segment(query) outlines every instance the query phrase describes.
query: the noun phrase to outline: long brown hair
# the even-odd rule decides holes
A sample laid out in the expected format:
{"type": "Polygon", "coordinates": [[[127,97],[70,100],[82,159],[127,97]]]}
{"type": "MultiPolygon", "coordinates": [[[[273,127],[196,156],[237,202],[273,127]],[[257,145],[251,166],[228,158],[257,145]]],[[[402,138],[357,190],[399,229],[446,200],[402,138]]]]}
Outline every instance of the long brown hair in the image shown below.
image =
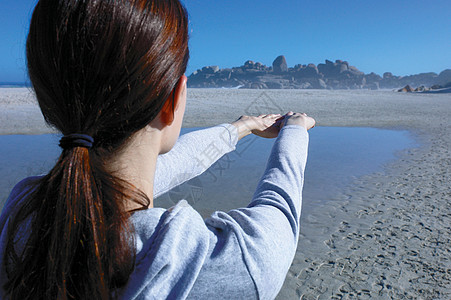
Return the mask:
{"type": "Polygon", "coordinates": [[[35,184],[11,218],[8,229],[9,238],[4,259],[8,280],[4,287],[9,299],[107,299],[114,295],[117,288],[125,285],[134,267],[134,251],[133,229],[129,221],[130,213],[124,210],[123,199],[132,199],[146,209],[150,200],[140,191],[106,170],[106,159],[126,143],[128,138],[148,124],[160,111],[186,69],[188,58],[188,21],[186,9],[176,0],[40,0],[33,13],[26,47],[29,75],[41,109],[46,121],[64,134],[80,133],[92,136],[95,141],[91,149],[80,147],[64,150],[52,170],[35,184]],[[26,239],[21,238],[24,229],[30,231],[26,239]]]}

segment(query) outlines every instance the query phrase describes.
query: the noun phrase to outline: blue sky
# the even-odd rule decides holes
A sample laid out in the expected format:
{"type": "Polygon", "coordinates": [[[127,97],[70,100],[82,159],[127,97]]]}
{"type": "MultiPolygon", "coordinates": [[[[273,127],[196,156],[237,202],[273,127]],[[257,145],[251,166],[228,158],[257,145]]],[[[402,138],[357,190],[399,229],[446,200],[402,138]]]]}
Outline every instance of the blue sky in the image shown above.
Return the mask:
{"type": "MultiPolygon", "coordinates": [[[[277,55],[284,54],[290,67],[296,64],[320,63],[327,59],[331,60],[342,59],[357,67],[365,73],[374,72],[380,74],[389,71],[397,75],[405,75],[431,71],[437,73],[447,68],[451,68],[451,1],[447,0],[422,1],[380,0],[376,1],[364,0],[262,0],[258,1],[236,0],[182,0],[190,13],[190,43],[191,57],[187,72],[188,75],[198,68],[209,65],[217,65],[222,68],[242,65],[248,59],[270,65],[277,55]]],[[[22,82],[26,79],[24,52],[24,46],[30,15],[37,0],[0,0],[0,82],[22,82]]]]}

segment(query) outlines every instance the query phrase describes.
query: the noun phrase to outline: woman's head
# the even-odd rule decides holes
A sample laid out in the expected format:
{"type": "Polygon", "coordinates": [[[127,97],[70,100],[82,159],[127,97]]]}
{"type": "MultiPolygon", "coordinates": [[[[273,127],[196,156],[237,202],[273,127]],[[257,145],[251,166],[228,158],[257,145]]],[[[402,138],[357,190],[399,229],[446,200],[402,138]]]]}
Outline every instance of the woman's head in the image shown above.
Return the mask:
{"type": "Polygon", "coordinates": [[[95,143],[94,147],[112,151],[122,144],[127,137],[144,127],[157,116],[171,92],[185,71],[189,55],[188,46],[188,25],[187,14],[183,6],[176,0],[151,1],[145,0],[107,0],[99,1],[77,0],[40,0],[34,10],[27,42],[27,54],[29,74],[41,109],[47,122],[59,129],[63,134],[78,133],[88,134],[94,137],[95,143]]]}
{"type": "MultiPolygon", "coordinates": [[[[26,204],[19,206],[8,225],[8,239],[4,259],[8,280],[4,287],[10,299],[58,298],[63,299],[109,299],[115,289],[125,284],[134,267],[133,229],[129,221],[129,214],[124,207],[124,199],[137,202],[142,207],[149,205],[149,198],[136,187],[110,173],[105,164],[104,155],[113,154],[132,135],[148,125],[163,111],[163,123],[170,124],[173,110],[173,95],[179,94],[186,81],[184,74],[188,59],[188,23],[186,9],[176,0],[40,0],[33,14],[26,46],[29,74],[40,106],[46,121],[66,135],[75,133],[89,135],[95,139],[92,149],[77,147],[65,149],[53,169],[36,184],[30,193],[23,193],[26,204]],[[18,254],[15,248],[16,237],[24,223],[30,225],[31,233],[24,243],[23,251],[18,254]]],[[[172,135],[178,128],[182,113],[178,111],[177,125],[167,130],[172,135]]]]}

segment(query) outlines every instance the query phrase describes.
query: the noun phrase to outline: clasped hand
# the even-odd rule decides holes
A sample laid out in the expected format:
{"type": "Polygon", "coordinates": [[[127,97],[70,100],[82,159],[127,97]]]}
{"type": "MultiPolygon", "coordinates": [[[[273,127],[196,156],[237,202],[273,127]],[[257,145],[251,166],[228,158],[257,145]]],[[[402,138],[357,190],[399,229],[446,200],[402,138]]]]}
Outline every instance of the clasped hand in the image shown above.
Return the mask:
{"type": "Polygon", "coordinates": [[[314,119],[308,116],[304,113],[295,113],[291,111],[284,115],[278,114],[264,114],[257,116],[250,116],[244,115],[240,117],[234,122],[231,123],[238,128],[239,139],[251,133],[264,138],[276,138],[281,128],[286,125],[300,125],[308,130],[314,127],[316,123],[314,119]]]}

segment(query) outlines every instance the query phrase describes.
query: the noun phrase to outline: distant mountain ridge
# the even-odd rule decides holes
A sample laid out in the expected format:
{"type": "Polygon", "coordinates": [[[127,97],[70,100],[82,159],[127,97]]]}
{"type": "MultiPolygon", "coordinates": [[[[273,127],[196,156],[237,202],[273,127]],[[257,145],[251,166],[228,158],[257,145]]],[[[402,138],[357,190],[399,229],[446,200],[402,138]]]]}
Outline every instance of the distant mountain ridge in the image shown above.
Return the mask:
{"type": "Polygon", "coordinates": [[[351,66],[347,61],[337,60],[333,62],[329,60],[319,64],[298,64],[293,67],[288,67],[285,56],[281,55],[275,59],[271,67],[249,60],[241,66],[221,69],[217,66],[207,66],[192,73],[188,78],[188,87],[197,88],[222,88],[277,89],[388,89],[400,88],[407,85],[414,86],[422,86],[444,85],[451,82],[451,69],[447,69],[438,74],[433,72],[404,76],[396,76],[388,71],[381,76],[373,72],[366,74],[358,70],[355,66],[351,66]]]}

